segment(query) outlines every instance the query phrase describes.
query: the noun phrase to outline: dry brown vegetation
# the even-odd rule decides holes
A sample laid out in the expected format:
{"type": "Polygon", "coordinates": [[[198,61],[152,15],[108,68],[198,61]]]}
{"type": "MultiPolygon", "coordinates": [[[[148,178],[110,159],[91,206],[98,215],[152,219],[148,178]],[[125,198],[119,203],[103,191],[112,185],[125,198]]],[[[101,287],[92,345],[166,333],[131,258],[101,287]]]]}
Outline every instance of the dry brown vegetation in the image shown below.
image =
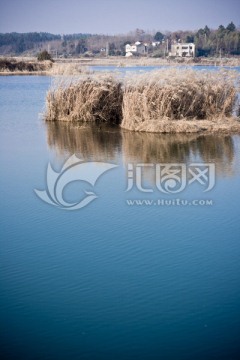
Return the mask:
{"type": "Polygon", "coordinates": [[[47,107],[46,120],[51,121],[59,120],[68,121],[99,122],[107,122],[117,124],[121,123],[122,115],[122,93],[121,84],[112,78],[101,78],[100,76],[94,78],[88,77],[84,77],[80,80],[65,80],[61,81],[50,90],[47,95],[47,107]]]}
{"type": "Polygon", "coordinates": [[[171,69],[162,69],[141,75],[135,74],[122,78],[104,77],[94,74],[88,77],[84,76],[80,79],[60,81],[47,93],[47,106],[46,119],[51,121],[60,120],[66,121],[101,122],[120,124],[124,129],[139,131],[172,133],[177,132],[193,132],[206,131],[213,132],[240,131],[240,123],[232,118],[237,108],[237,95],[239,87],[239,76],[236,72],[226,71],[207,72],[173,68],[171,69]]]}
{"type": "MultiPolygon", "coordinates": [[[[240,58],[226,58],[222,59],[216,58],[175,58],[164,58],[142,57],[132,57],[128,58],[120,56],[111,56],[106,58],[86,58],[74,59],[74,61],[78,61],[91,66],[117,66],[121,67],[150,66],[165,66],[169,67],[184,66],[193,66],[197,65],[206,67],[207,66],[230,66],[228,67],[240,66],[240,58]]],[[[67,62],[70,60],[64,60],[67,62]]]]}
{"type": "Polygon", "coordinates": [[[64,63],[55,63],[49,60],[42,61],[38,61],[33,59],[27,59],[21,58],[23,59],[11,58],[0,58],[0,73],[7,74],[20,74],[18,73],[29,74],[27,73],[37,74],[41,73],[47,75],[53,76],[58,75],[70,76],[74,75],[87,74],[93,73],[93,71],[90,71],[89,67],[85,66],[78,62],[64,63]]]}
{"type": "Polygon", "coordinates": [[[91,73],[90,69],[86,66],[81,65],[79,62],[74,62],[76,63],[54,63],[49,73],[49,75],[62,75],[66,76],[83,74],[87,74],[91,73]]]}
{"type": "Polygon", "coordinates": [[[1,59],[0,60],[0,72],[7,73],[22,73],[43,72],[48,71],[50,70],[52,66],[52,62],[50,61],[39,62],[37,61],[26,61],[28,60],[22,61],[18,61],[15,59],[9,59],[3,58],[1,59]]]}
{"type": "Polygon", "coordinates": [[[130,78],[125,85],[123,99],[123,116],[122,127],[131,130],[139,131],[162,132],[196,132],[200,130],[206,130],[215,131],[217,127],[225,130],[226,124],[226,119],[231,117],[235,108],[237,99],[237,86],[236,81],[237,77],[236,73],[227,71],[213,72],[207,72],[182,69],[163,69],[139,76],[132,79],[130,78]]]}

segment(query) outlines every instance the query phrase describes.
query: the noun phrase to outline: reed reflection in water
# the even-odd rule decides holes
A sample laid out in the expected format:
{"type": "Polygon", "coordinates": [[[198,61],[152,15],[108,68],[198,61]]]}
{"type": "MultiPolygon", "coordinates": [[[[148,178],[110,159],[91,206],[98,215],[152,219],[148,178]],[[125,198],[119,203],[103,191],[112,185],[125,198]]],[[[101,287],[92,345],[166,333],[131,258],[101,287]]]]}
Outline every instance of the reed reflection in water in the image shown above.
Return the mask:
{"type": "Polygon", "coordinates": [[[48,145],[56,151],[57,155],[66,158],[73,154],[74,154],[86,161],[90,160],[99,161],[116,161],[116,157],[121,153],[121,147],[122,141],[121,136],[121,132],[118,127],[112,127],[101,125],[97,126],[97,125],[57,122],[46,122],[48,141],[48,145]]]}
{"type": "Polygon", "coordinates": [[[117,127],[111,127],[103,125],[93,125],[53,122],[46,122],[48,141],[50,148],[54,149],[59,157],[65,159],[74,153],[79,157],[86,161],[104,161],[119,162],[121,158],[124,165],[131,163],[175,163],[204,162],[214,162],[216,166],[216,170],[218,174],[224,174],[229,176],[233,173],[234,155],[234,146],[232,136],[221,134],[217,135],[183,134],[170,134],[142,133],[123,130],[117,127]]]}

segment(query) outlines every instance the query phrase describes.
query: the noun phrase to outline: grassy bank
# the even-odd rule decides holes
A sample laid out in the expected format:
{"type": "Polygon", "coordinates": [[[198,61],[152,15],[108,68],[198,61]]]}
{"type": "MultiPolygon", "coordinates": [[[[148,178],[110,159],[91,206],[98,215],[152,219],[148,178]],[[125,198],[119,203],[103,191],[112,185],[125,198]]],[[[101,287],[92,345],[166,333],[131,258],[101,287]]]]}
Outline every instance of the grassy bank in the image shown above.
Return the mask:
{"type": "Polygon", "coordinates": [[[164,58],[142,57],[134,57],[126,58],[122,56],[110,56],[112,57],[100,58],[91,58],[67,59],[65,60],[61,59],[61,61],[65,61],[67,64],[69,61],[78,62],[86,65],[93,66],[106,66],[129,67],[135,67],[160,66],[169,66],[167,67],[184,66],[221,66],[234,67],[240,66],[240,57],[224,58],[179,58],[164,58]]]}
{"type": "Polygon", "coordinates": [[[52,67],[52,62],[50,61],[45,61],[41,62],[34,60],[19,60],[13,59],[1,58],[0,61],[0,73],[4,75],[21,74],[37,74],[42,73],[44,74],[49,71],[52,67]]]}
{"type": "Polygon", "coordinates": [[[76,75],[90,73],[92,73],[87,66],[83,66],[82,64],[78,62],[73,63],[67,62],[69,63],[55,63],[51,61],[47,60],[43,61],[38,61],[35,59],[28,59],[6,58],[0,58],[0,75],[40,75],[47,75],[52,76],[65,75],[63,76],[76,75]]]}
{"type": "Polygon", "coordinates": [[[237,108],[237,98],[239,75],[235,72],[228,71],[210,72],[174,69],[164,69],[141,75],[134,74],[122,79],[97,75],[93,74],[74,81],[62,81],[53,87],[47,94],[47,102],[46,121],[59,121],[106,122],[112,124],[121,124],[122,128],[135,131],[162,132],[194,132],[205,131],[214,132],[239,131],[240,123],[232,117],[237,108]]]}

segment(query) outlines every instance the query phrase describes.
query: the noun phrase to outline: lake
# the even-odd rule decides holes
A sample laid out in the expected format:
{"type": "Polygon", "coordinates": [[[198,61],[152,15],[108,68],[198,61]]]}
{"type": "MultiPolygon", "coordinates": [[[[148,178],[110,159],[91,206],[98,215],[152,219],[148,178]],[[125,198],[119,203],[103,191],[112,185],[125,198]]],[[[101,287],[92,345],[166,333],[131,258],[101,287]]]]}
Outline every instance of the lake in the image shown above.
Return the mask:
{"type": "Polygon", "coordinates": [[[0,349],[2,359],[135,359],[239,359],[240,305],[240,264],[240,135],[185,135],[133,133],[113,127],[49,123],[45,124],[42,118],[46,92],[51,84],[51,78],[42,76],[0,76],[1,214],[0,267],[0,312],[1,316],[0,349]],[[33,190],[47,190],[47,168],[49,163],[56,172],[61,172],[65,161],[74,154],[84,163],[101,162],[117,166],[102,174],[93,186],[87,177],[84,181],[68,182],[63,193],[66,202],[80,202],[90,191],[98,197],[79,210],[71,211],[65,206],[53,206],[42,201],[33,190]],[[171,176],[165,171],[167,164],[171,176]],[[211,164],[215,165],[215,170],[209,168],[211,164]]]}

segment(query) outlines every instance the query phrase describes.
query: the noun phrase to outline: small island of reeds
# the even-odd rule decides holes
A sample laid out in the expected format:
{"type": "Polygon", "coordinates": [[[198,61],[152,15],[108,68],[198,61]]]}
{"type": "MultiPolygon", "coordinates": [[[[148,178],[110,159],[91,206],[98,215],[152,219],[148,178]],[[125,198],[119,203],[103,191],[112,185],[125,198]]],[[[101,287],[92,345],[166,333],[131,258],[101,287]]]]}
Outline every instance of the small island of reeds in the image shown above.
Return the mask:
{"type": "Polygon", "coordinates": [[[103,122],[120,125],[124,129],[136,131],[174,133],[207,131],[212,132],[240,131],[238,95],[239,87],[239,76],[237,72],[225,70],[217,71],[196,71],[189,69],[171,68],[173,69],[162,69],[142,74],[133,74],[123,77],[92,74],[83,76],[81,78],[63,79],[50,89],[47,95],[47,105],[45,117],[47,121],[94,122],[98,123],[103,122]]]}

